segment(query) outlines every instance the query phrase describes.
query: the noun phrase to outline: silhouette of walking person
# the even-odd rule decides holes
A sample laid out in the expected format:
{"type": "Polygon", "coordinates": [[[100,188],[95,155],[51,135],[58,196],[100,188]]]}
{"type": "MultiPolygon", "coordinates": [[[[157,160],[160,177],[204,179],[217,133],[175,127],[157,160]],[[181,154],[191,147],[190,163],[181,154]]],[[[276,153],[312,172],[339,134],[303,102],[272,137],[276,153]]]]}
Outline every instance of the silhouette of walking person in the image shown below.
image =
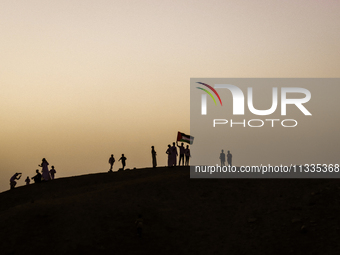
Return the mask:
{"type": "Polygon", "coordinates": [[[48,167],[49,163],[47,162],[45,158],[43,158],[42,161],[41,165],[38,166],[42,167],[42,176],[45,181],[51,180],[50,171],[49,173],[48,167]]]}
{"type": "Polygon", "coordinates": [[[157,167],[157,163],[156,156],[157,154],[155,150],[154,151],[154,146],[151,146],[152,150],[151,149],[152,159],[153,168],[156,168],[157,167]]]}
{"type": "Polygon", "coordinates": [[[166,152],[167,155],[168,153],[168,167],[171,167],[172,165],[172,158],[171,153],[172,151],[171,146],[169,143],[168,148],[166,152]]]}
{"type": "Polygon", "coordinates": [[[219,160],[220,158],[221,161],[221,166],[225,166],[225,154],[223,149],[220,154],[219,160]]]}
{"type": "Polygon", "coordinates": [[[52,180],[55,179],[56,170],[55,170],[54,166],[50,167],[52,168],[50,171],[50,175],[52,180]]]}
{"type": "Polygon", "coordinates": [[[26,179],[25,178],[26,185],[29,185],[30,183],[30,179],[28,175],[26,179]]]}
{"type": "Polygon", "coordinates": [[[177,154],[178,156],[177,148],[175,142],[173,142],[173,146],[171,148],[172,166],[176,166],[177,162],[177,154]]]}
{"type": "Polygon", "coordinates": [[[177,142],[177,147],[179,147],[180,151],[179,163],[179,167],[181,164],[181,160],[182,162],[183,167],[184,165],[184,161],[185,149],[183,145],[185,144],[183,143],[181,143],[180,147],[178,144],[178,140],[177,142]]]}
{"type": "Polygon", "coordinates": [[[230,151],[228,151],[227,156],[227,161],[229,166],[232,166],[232,153],[231,155],[230,151]]]}
{"type": "Polygon", "coordinates": [[[191,156],[190,153],[189,145],[187,145],[184,153],[185,155],[185,165],[188,166],[189,166],[189,161],[191,156]]]}
{"type": "Polygon", "coordinates": [[[110,167],[109,172],[112,172],[113,165],[115,161],[114,155],[112,154],[111,153],[111,158],[110,156],[108,163],[109,161],[110,167]]]}
{"type": "Polygon", "coordinates": [[[15,173],[10,179],[10,189],[14,189],[17,183],[15,180],[19,180],[21,177],[22,173],[15,173]]]}
{"type": "Polygon", "coordinates": [[[125,163],[127,158],[123,155],[125,154],[122,154],[122,157],[118,160],[122,162],[122,170],[124,170],[126,163],[125,163]]]}
{"type": "Polygon", "coordinates": [[[42,176],[37,168],[36,173],[36,175],[30,179],[33,179],[35,183],[40,183],[41,182],[42,176]]]}

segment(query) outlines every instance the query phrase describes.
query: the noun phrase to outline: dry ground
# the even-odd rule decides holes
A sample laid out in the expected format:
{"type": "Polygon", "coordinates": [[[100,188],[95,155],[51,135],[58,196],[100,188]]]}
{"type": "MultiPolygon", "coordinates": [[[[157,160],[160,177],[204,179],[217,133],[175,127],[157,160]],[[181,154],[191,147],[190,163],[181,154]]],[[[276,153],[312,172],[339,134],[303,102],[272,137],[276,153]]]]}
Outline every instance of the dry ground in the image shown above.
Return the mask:
{"type": "Polygon", "coordinates": [[[0,193],[0,254],[189,254],[339,254],[340,250],[339,238],[340,230],[339,214],[340,208],[340,181],[335,179],[331,180],[300,180],[276,179],[272,180],[236,179],[222,179],[204,180],[190,179],[189,167],[142,169],[110,173],[103,173],[58,179],[45,183],[31,185],[0,193]],[[144,232],[142,238],[137,237],[134,223],[138,213],[142,213],[144,221],[144,232]]]}

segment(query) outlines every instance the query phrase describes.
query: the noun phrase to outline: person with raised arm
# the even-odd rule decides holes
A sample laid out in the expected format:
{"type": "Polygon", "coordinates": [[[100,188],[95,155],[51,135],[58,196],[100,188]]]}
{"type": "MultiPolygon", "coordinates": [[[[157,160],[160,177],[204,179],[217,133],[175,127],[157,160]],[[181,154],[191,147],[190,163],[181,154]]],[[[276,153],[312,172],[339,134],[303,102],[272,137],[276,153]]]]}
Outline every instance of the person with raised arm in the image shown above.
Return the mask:
{"type": "Polygon", "coordinates": [[[21,177],[22,173],[15,173],[10,179],[10,189],[14,189],[17,183],[15,180],[19,180],[21,177]]]}
{"type": "Polygon", "coordinates": [[[178,140],[176,146],[179,147],[180,150],[179,164],[178,164],[180,167],[182,161],[182,166],[184,166],[184,158],[185,152],[184,143],[182,142],[180,146],[178,144],[178,140]]]}

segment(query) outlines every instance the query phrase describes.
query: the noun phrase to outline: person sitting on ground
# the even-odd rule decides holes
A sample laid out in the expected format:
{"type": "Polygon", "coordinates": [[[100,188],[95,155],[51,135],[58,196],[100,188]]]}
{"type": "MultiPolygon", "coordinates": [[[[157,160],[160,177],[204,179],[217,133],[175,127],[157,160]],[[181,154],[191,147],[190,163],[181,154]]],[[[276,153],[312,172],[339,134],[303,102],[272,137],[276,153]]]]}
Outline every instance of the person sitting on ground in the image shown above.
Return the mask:
{"type": "Polygon", "coordinates": [[[41,181],[42,177],[42,175],[40,173],[38,169],[36,171],[37,174],[33,177],[30,179],[33,179],[35,183],[41,183],[42,179],[41,181]]]}
{"type": "Polygon", "coordinates": [[[10,179],[10,189],[14,189],[17,183],[15,180],[19,180],[21,177],[22,173],[15,173],[10,179]]]}

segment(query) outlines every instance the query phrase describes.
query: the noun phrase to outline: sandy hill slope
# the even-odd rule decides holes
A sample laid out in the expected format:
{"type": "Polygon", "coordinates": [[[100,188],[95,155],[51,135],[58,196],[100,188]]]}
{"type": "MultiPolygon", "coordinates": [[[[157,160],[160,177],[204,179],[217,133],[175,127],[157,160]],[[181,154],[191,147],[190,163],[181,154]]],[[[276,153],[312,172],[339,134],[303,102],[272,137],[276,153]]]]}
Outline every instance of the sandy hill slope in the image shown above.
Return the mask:
{"type": "Polygon", "coordinates": [[[49,182],[21,187],[0,194],[0,254],[339,254],[340,214],[340,180],[284,180],[223,179],[204,180],[190,179],[189,167],[172,168],[140,169],[111,173],[104,173],[57,179],[49,182]],[[144,227],[142,239],[136,235],[135,221],[139,213],[143,215],[144,227]]]}

